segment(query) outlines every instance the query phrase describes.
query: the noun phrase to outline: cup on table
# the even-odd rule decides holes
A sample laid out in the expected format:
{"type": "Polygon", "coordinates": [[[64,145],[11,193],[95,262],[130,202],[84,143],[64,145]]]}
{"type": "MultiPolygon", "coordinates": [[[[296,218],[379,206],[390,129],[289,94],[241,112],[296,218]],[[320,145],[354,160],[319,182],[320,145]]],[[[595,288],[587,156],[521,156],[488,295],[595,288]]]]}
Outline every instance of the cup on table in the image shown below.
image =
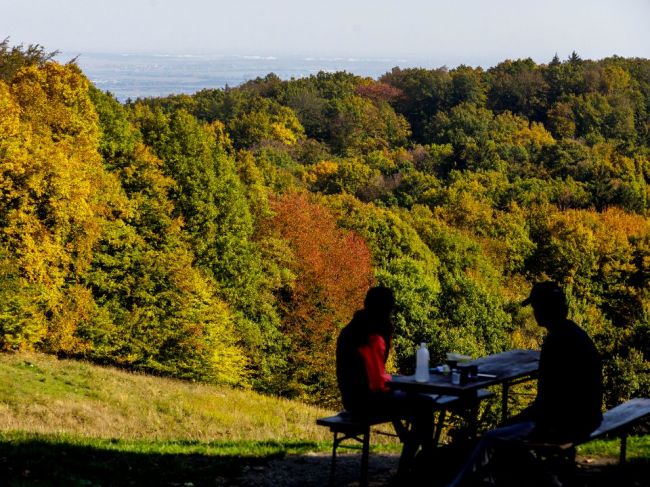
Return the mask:
{"type": "Polygon", "coordinates": [[[450,369],[452,370],[456,368],[458,363],[458,354],[454,353],[447,353],[446,356],[446,362],[450,369]]]}
{"type": "Polygon", "coordinates": [[[470,372],[472,365],[468,364],[464,364],[462,363],[457,365],[457,369],[459,370],[460,376],[460,384],[464,384],[467,383],[470,377],[470,372]]]}
{"type": "Polygon", "coordinates": [[[464,364],[472,359],[472,357],[468,355],[463,355],[458,353],[452,352],[446,353],[446,362],[450,369],[456,369],[459,365],[464,364]]]}

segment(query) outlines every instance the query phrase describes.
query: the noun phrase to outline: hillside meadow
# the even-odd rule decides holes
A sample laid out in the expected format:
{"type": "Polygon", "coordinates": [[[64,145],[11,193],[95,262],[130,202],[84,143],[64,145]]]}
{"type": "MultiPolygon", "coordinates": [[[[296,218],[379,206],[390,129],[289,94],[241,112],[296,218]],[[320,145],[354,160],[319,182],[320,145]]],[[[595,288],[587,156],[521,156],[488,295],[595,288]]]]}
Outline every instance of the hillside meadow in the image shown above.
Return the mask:
{"type": "MultiPolygon", "coordinates": [[[[326,485],[331,441],[331,434],[315,426],[315,419],[333,412],[294,401],[265,396],[251,391],[150,376],[42,354],[0,354],[0,476],[12,485],[238,485],[247,477],[251,485],[276,485],[280,478],[285,485],[301,485],[298,479],[287,477],[292,468],[299,468],[307,485],[326,485]],[[255,483],[255,477],[265,477],[267,471],[276,472],[268,483],[255,483]]],[[[632,462],[622,473],[608,466],[618,455],[618,441],[599,441],[581,447],[579,460],[590,485],[607,485],[604,480],[616,474],[631,486],[645,471],[650,453],[650,440],[646,437],[630,437],[628,457],[632,462]]],[[[374,434],[372,455],[378,463],[383,457],[393,469],[400,446],[392,439],[374,434]]],[[[350,458],[341,479],[356,480],[358,460],[350,458]]],[[[387,467],[375,468],[378,483],[386,480],[387,467]]]]}
{"type": "MultiPolygon", "coordinates": [[[[327,478],[331,435],[315,424],[316,418],[333,412],[298,402],[261,395],[253,391],[168,379],[34,353],[0,354],[0,477],[5,485],[239,485],[239,477],[274,460],[317,452],[322,461],[309,476],[327,478]]],[[[376,439],[374,448],[395,455],[399,446],[392,440],[376,439]]]]}
{"type": "Polygon", "coordinates": [[[15,431],[27,434],[56,435],[126,441],[175,442],[195,443],[253,441],[307,441],[316,444],[330,439],[327,433],[315,425],[315,418],[333,413],[331,411],[289,400],[262,395],[249,390],[235,389],[151,376],[69,360],[60,360],[50,355],[28,354],[0,355],[0,423],[3,432],[15,431]]]}

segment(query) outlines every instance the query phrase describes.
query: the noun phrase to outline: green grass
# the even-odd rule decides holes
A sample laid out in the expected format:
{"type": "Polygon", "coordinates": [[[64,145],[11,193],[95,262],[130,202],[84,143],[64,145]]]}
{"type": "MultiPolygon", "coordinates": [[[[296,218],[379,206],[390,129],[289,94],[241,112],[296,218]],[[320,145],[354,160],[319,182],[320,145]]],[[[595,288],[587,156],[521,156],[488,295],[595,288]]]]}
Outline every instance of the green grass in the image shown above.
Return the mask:
{"type": "Polygon", "coordinates": [[[280,458],[290,453],[299,454],[319,446],[309,442],[235,441],[216,442],[111,440],[86,438],[77,436],[32,435],[21,433],[0,434],[0,474],[7,485],[95,486],[100,485],[236,485],[236,479],[248,468],[265,464],[269,459],[280,458]]]}
{"type": "Polygon", "coordinates": [[[329,438],[327,432],[315,425],[315,419],[333,412],[297,402],[261,395],[251,391],[221,387],[142,375],[71,360],[58,360],[54,357],[34,354],[2,354],[0,358],[0,431],[19,431],[44,434],[66,434],[97,438],[109,438],[156,441],[259,441],[274,440],[323,442],[329,438]]]}
{"type": "MultiPolygon", "coordinates": [[[[314,452],[330,452],[331,437],[328,431],[315,425],[316,418],[334,412],[293,401],[261,395],[249,390],[235,389],[161,378],[44,355],[43,354],[0,354],[0,476],[7,485],[232,485],[245,469],[263,465],[271,459],[314,452]]],[[[580,455],[592,458],[618,457],[618,440],[592,442],[579,448],[580,455]]],[[[629,438],[628,457],[646,463],[650,457],[650,436],[629,438]]],[[[374,451],[397,453],[400,447],[394,440],[373,435],[374,451]]]]}
{"type": "MultiPolygon", "coordinates": [[[[330,452],[331,433],[315,425],[316,418],[334,412],[293,401],[261,395],[251,391],[167,379],[38,354],[0,354],[0,477],[10,485],[230,485],[244,470],[287,455],[300,455],[309,452],[330,452]]],[[[397,452],[399,448],[394,442],[377,439],[385,444],[376,446],[375,450],[397,452]]]]}
{"type": "MultiPolygon", "coordinates": [[[[593,457],[618,458],[620,447],[620,441],[617,439],[613,440],[597,440],[581,445],[578,449],[578,454],[587,457],[593,457]]],[[[650,434],[643,436],[630,436],[627,441],[627,453],[626,457],[631,460],[638,459],[644,460],[650,462],[650,434]]]]}

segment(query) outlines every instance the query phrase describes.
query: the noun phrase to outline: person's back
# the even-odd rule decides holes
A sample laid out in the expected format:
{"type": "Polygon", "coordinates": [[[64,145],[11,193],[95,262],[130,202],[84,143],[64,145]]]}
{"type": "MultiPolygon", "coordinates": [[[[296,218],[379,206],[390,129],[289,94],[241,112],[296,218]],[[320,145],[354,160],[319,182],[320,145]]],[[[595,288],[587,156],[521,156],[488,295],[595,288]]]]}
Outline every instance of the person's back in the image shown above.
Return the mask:
{"type": "Polygon", "coordinates": [[[368,333],[368,319],[367,314],[363,309],[356,313],[351,321],[341,332],[337,340],[336,363],[337,380],[344,408],[351,412],[357,412],[364,409],[369,399],[369,391],[367,370],[358,348],[363,345],[367,339],[368,333]]]}
{"type": "Polygon", "coordinates": [[[602,419],[601,409],[602,403],[602,375],[601,364],[596,348],[591,339],[577,324],[567,318],[568,310],[565,295],[556,283],[548,281],[534,285],[529,298],[523,303],[532,305],[536,321],[548,331],[541,350],[537,396],[532,406],[522,414],[520,419],[526,418],[536,422],[536,435],[545,436],[550,440],[571,440],[588,434],[598,426],[602,419]]]}
{"type": "Polygon", "coordinates": [[[602,419],[601,409],[602,399],[602,376],[600,359],[592,341],[586,333],[572,321],[564,319],[550,330],[545,340],[541,351],[537,397],[533,406],[538,433],[570,439],[587,435],[599,425],[602,419]]]}

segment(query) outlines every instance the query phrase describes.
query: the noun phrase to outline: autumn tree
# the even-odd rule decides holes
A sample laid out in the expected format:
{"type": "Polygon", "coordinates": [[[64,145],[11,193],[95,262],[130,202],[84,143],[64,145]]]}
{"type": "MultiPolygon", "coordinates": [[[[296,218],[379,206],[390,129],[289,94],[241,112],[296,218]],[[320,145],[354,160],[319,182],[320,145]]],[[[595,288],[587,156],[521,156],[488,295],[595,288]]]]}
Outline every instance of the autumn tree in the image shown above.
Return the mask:
{"type": "Polygon", "coordinates": [[[279,290],[279,302],[282,314],[282,330],[290,342],[289,351],[290,374],[287,378],[289,391],[311,401],[318,400],[331,403],[338,397],[336,386],[334,353],[338,332],[351,318],[355,310],[361,308],[366,291],[373,282],[373,274],[369,250],[361,237],[356,233],[339,229],[333,216],[328,210],[306,195],[298,193],[289,193],[272,200],[271,205],[274,215],[267,223],[269,231],[286,242],[291,253],[288,257],[286,265],[293,278],[279,290]]]}

